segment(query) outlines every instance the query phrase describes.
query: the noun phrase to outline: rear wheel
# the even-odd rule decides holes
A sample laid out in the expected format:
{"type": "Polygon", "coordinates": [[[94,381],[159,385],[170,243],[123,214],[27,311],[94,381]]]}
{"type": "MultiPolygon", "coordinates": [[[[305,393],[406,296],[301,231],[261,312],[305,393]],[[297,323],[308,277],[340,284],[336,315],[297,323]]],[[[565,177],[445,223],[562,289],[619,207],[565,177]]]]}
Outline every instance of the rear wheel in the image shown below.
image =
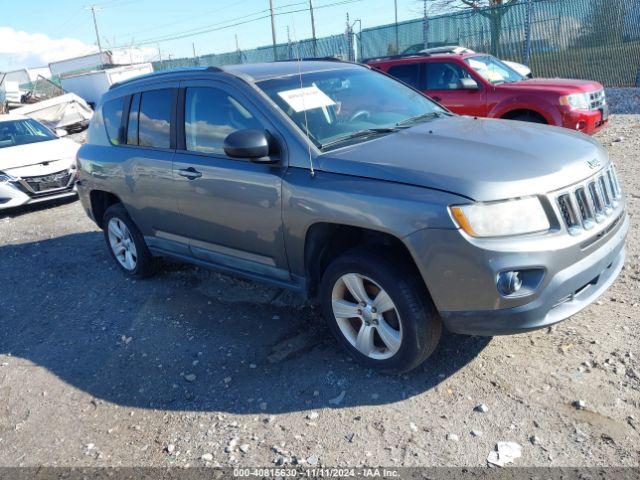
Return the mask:
{"type": "Polygon", "coordinates": [[[155,270],[156,263],[138,229],[127,213],[122,204],[116,204],[109,207],[104,214],[103,220],[105,241],[113,258],[122,271],[128,275],[141,278],[151,275],[155,270]]]}
{"type": "Polygon", "coordinates": [[[417,272],[404,263],[384,258],[365,250],[355,250],[344,255],[333,262],[327,269],[321,282],[320,293],[323,312],[330,328],[341,344],[361,363],[368,367],[390,373],[401,373],[417,367],[435,350],[441,335],[441,322],[426,289],[416,276],[417,272]]]}

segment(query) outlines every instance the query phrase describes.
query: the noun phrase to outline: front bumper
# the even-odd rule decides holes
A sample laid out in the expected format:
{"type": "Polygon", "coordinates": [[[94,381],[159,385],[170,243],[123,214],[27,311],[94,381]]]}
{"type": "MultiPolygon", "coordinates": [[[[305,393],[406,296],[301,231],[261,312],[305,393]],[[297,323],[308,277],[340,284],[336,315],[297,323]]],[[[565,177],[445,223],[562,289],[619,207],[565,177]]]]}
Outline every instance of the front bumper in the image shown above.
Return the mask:
{"type": "Polygon", "coordinates": [[[562,112],[562,126],[571,129],[576,130],[589,135],[594,135],[607,125],[608,121],[608,110],[566,110],[562,112]]]}
{"type": "Polygon", "coordinates": [[[573,240],[568,234],[530,242],[506,242],[490,249],[471,244],[457,231],[431,232],[430,239],[421,236],[419,231],[408,238],[414,253],[420,260],[419,267],[445,326],[455,333],[478,335],[496,335],[520,333],[549,326],[570,317],[586,307],[606,291],[616,279],[624,264],[625,254],[624,242],[629,228],[629,219],[624,210],[597,235],[597,240],[588,242],[582,239],[577,243],[569,243],[573,240]],[[496,286],[497,273],[503,270],[537,268],[544,270],[544,277],[534,293],[525,297],[505,298],[498,293],[496,286]],[[425,240],[432,241],[430,245],[421,248],[425,240]]]}
{"type": "Polygon", "coordinates": [[[76,187],[73,183],[66,187],[49,192],[45,192],[41,194],[34,194],[23,188],[12,183],[0,183],[0,210],[61,199],[77,195],[76,187]]]}

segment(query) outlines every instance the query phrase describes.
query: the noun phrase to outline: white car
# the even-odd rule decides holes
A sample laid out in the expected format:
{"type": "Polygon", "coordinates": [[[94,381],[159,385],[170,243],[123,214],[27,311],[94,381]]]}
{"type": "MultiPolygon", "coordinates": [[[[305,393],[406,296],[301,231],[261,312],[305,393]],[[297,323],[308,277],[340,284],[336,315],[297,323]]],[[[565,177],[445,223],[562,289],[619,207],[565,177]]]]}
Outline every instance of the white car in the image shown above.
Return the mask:
{"type": "MultiPolygon", "coordinates": [[[[476,53],[475,51],[465,47],[454,45],[435,47],[421,50],[419,53],[435,54],[442,53],[460,54],[467,53],[476,53]]],[[[527,66],[513,61],[501,60],[504,63],[524,77],[528,78],[532,78],[532,70],[527,66]]]]}
{"type": "Polygon", "coordinates": [[[70,140],[59,138],[67,133],[63,131],[52,131],[34,119],[9,114],[0,116],[0,209],[3,209],[76,195],[75,187],[76,155],[80,145],[70,140]]]}

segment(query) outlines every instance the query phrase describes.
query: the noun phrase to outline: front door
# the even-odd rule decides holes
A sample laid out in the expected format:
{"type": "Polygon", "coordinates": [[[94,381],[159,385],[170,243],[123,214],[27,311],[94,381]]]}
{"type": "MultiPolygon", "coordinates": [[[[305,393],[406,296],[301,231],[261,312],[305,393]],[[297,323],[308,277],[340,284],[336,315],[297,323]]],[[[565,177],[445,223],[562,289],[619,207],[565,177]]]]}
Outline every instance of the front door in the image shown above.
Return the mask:
{"type": "Polygon", "coordinates": [[[486,104],[486,91],[479,81],[477,90],[461,89],[459,80],[463,78],[471,78],[477,81],[470,72],[458,63],[449,61],[431,61],[424,63],[425,73],[424,92],[433,99],[455,113],[463,115],[480,116],[486,116],[487,111],[486,104]]]}
{"type": "Polygon", "coordinates": [[[226,84],[213,81],[189,81],[181,83],[177,120],[178,126],[178,147],[174,160],[173,172],[179,209],[182,219],[179,228],[181,238],[175,240],[189,242],[192,255],[208,262],[283,281],[289,281],[289,272],[284,249],[281,188],[282,178],[286,168],[283,145],[273,151],[274,164],[255,163],[245,159],[231,158],[224,153],[223,144],[226,136],[235,131],[245,129],[260,129],[274,132],[273,127],[252,103],[240,92],[226,84]]]}

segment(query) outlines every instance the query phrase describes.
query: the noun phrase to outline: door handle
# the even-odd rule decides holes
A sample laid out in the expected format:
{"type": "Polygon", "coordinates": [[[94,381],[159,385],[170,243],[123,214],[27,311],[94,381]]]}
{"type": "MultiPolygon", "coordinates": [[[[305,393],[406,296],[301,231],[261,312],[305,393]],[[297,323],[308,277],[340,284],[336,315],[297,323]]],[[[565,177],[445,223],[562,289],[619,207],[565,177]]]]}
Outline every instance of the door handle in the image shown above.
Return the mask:
{"type": "Polygon", "coordinates": [[[198,171],[192,167],[188,167],[190,168],[178,170],[178,175],[185,177],[191,180],[198,178],[202,176],[202,173],[198,171]]]}
{"type": "Polygon", "coordinates": [[[441,101],[441,97],[437,96],[432,97],[433,100],[437,102],[440,102],[441,101]]]}

